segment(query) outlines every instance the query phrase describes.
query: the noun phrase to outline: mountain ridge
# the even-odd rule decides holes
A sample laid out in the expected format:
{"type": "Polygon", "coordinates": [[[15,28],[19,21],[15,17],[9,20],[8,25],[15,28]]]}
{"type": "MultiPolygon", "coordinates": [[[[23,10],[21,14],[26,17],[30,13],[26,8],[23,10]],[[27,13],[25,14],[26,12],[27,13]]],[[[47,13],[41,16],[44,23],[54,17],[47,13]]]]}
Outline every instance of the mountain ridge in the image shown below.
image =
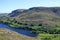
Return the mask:
{"type": "MultiPolygon", "coordinates": [[[[50,12],[50,10],[56,13],[59,9],[60,10],[59,8],[60,8],[60,7],[32,7],[33,8],[25,9],[18,9],[13,11],[8,15],[12,14],[15,15],[13,14],[14,12],[18,14],[16,15],[20,15],[17,13],[23,13],[28,11],[32,11],[30,10],[35,11],[39,11],[43,10],[41,11],[45,10],[49,10],[50,12]]],[[[60,15],[59,12],[58,14],[60,15]]]]}

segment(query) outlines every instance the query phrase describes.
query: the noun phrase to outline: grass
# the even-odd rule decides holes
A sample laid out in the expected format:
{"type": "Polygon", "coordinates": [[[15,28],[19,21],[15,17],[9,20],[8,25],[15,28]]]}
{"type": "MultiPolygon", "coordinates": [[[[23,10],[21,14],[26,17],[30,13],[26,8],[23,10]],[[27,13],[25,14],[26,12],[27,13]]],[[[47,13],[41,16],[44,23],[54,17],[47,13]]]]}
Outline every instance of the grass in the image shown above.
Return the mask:
{"type": "Polygon", "coordinates": [[[58,30],[60,30],[60,27],[55,28],[58,30]]]}
{"type": "Polygon", "coordinates": [[[20,28],[18,27],[22,26],[16,23],[11,22],[13,23],[9,24],[12,28],[13,27],[20,28]]]}
{"type": "Polygon", "coordinates": [[[60,40],[60,37],[56,37],[58,38],[54,38],[51,40],[60,40]]]}
{"type": "Polygon", "coordinates": [[[60,34],[39,34],[38,37],[39,38],[42,40],[60,40],[60,34]]]}
{"type": "Polygon", "coordinates": [[[42,27],[38,26],[33,26],[30,28],[35,29],[36,29],[36,30],[42,27]]]}

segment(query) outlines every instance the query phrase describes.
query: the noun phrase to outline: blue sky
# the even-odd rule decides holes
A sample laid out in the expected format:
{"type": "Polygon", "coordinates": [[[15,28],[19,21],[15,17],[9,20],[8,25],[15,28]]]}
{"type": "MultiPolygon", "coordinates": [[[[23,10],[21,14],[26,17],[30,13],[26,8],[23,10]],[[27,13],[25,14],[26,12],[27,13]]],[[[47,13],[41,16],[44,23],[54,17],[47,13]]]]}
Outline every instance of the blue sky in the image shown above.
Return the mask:
{"type": "Polygon", "coordinates": [[[45,7],[57,7],[55,6],[60,7],[60,0],[0,0],[0,13],[8,13],[12,11],[12,10],[19,9],[24,9],[32,7],[42,7],[40,6],[45,7]]]}

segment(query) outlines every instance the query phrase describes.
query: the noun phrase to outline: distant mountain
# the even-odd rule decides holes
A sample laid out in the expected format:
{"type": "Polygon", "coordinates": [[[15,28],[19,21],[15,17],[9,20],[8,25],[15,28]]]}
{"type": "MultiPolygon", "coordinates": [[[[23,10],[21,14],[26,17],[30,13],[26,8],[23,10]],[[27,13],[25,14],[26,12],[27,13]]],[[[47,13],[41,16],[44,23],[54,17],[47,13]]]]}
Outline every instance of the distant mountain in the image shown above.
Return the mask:
{"type": "Polygon", "coordinates": [[[8,16],[8,13],[0,13],[0,16],[8,16]]]}
{"type": "Polygon", "coordinates": [[[22,9],[24,10],[20,9],[19,9],[12,11],[9,15],[10,17],[14,17],[17,21],[27,23],[37,24],[41,24],[45,26],[47,25],[51,26],[55,26],[56,25],[60,26],[59,23],[60,25],[60,7],[34,7],[27,9],[22,9]]]}

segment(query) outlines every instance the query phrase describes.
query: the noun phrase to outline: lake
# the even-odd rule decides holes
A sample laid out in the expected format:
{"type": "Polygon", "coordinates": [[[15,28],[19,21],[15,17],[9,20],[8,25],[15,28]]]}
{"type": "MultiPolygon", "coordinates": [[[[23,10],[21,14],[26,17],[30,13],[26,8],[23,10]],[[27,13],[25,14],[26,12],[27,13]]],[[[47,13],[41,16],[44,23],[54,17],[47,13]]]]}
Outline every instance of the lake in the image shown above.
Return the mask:
{"type": "Polygon", "coordinates": [[[23,29],[13,28],[8,25],[9,24],[0,23],[0,28],[5,28],[16,32],[21,34],[29,36],[34,37],[37,35],[33,33],[32,33],[28,30],[23,29]]]}

